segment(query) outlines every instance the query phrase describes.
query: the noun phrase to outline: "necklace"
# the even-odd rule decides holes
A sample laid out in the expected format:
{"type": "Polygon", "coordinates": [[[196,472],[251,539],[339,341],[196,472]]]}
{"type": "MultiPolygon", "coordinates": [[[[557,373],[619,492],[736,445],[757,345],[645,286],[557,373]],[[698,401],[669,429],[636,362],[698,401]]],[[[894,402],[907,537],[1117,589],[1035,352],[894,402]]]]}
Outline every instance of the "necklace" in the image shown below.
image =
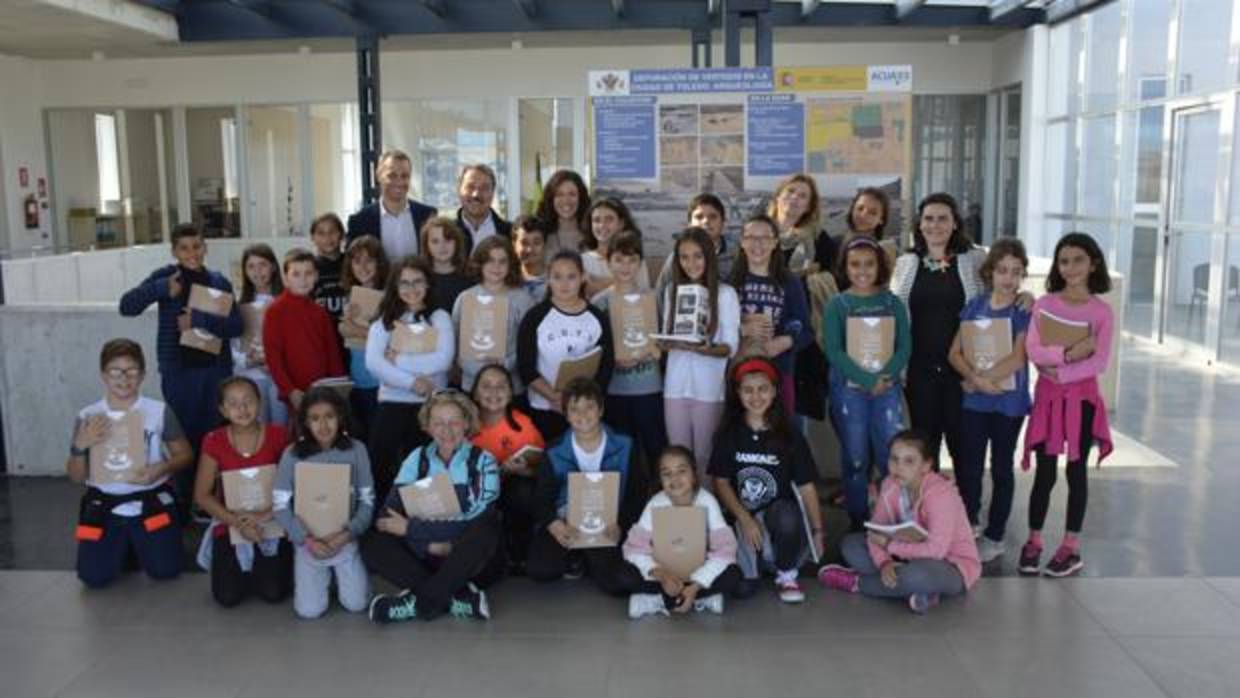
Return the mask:
{"type": "Polygon", "coordinates": [[[233,447],[242,457],[247,459],[252,457],[260,448],[263,433],[261,428],[254,433],[253,444],[252,448],[248,451],[241,448],[240,443],[240,439],[235,433],[233,429],[229,427],[228,432],[229,439],[233,447]]]}
{"type": "Polygon", "coordinates": [[[940,260],[935,260],[928,256],[922,257],[922,264],[925,269],[930,272],[945,272],[951,268],[953,264],[955,255],[953,254],[948,254],[940,260]]]}

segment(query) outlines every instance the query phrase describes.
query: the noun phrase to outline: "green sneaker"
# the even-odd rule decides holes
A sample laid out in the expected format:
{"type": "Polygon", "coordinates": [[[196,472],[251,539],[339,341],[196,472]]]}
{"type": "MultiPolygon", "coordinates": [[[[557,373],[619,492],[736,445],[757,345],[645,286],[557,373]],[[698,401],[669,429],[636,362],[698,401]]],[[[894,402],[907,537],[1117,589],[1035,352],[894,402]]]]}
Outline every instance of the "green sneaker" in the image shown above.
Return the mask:
{"type": "Polygon", "coordinates": [[[372,599],[369,608],[369,617],[372,622],[383,624],[412,620],[417,617],[416,608],[416,598],[408,589],[395,596],[379,594],[372,599]]]}
{"type": "Polygon", "coordinates": [[[486,594],[480,590],[471,582],[454,596],[450,605],[449,612],[453,617],[462,618],[474,618],[482,620],[489,620],[489,609],[486,594]]]}

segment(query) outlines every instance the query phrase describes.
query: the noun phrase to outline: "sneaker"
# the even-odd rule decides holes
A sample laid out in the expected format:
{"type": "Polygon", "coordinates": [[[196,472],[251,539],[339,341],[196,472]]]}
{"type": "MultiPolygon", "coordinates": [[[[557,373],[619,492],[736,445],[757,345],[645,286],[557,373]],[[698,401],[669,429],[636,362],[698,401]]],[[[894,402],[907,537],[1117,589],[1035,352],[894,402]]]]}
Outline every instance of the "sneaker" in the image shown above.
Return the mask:
{"type": "Polygon", "coordinates": [[[913,613],[920,615],[924,615],[932,608],[938,604],[940,600],[940,595],[936,593],[929,594],[921,593],[916,593],[908,596],[908,606],[913,613]]]}
{"type": "Polygon", "coordinates": [[[1085,567],[1078,551],[1061,547],[1043,570],[1043,574],[1050,577],[1061,578],[1075,575],[1085,567]]]}
{"type": "Polygon", "coordinates": [[[983,535],[977,545],[980,562],[987,563],[1003,556],[1006,552],[1006,544],[1002,541],[995,541],[983,535]]]}
{"type": "Polygon", "coordinates": [[[780,601],[787,604],[797,604],[801,603],[806,599],[803,591],[797,580],[794,578],[781,581],[777,581],[776,584],[780,601]]]}
{"type": "Polygon", "coordinates": [[[489,620],[489,609],[486,594],[470,582],[467,587],[459,591],[453,598],[449,610],[450,615],[459,618],[473,618],[481,620],[489,620]]]}
{"type": "Polygon", "coordinates": [[[416,618],[416,598],[408,589],[396,595],[377,594],[371,601],[368,612],[369,617],[372,622],[383,624],[406,621],[416,618]]]}
{"type": "Polygon", "coordinates": [[[585,561],[583,557],[579,555],[572,555],[570,554],[566,562],[564,578],[570,580],[576,580],[582,578],[585,574],[585,561]]]}
{"type": "Polygon", "coordinates": [[[844,566],[835,564],[830,564],[822,567],[819,571],[817,576],[819,581],[824,587],[855,594],[858,590],[859,576],[857,572],[844,566]]]}
{"type": "Polygon", "coordinates": [[[723,594],[718,593],[702,598],[696,599],[694,603],[694,608],[695,612],[709,612],[718,615],[722,615],[724,608],[724,599],[723,594]]]}
{"type": "Polygon", "coordinates": [[[628,613],[630,619],[638,619],[646,616],[657,615],[669,615],[662,594],[630,594],[628,613]]]}
{"type": "Polygon", "coordinates": [[[1026,543],[1021,549],[1019,565],[1019,573],[1023,575],[1036,575],[1040,574],[1042,548],[1032,543],[1026,543]]]}

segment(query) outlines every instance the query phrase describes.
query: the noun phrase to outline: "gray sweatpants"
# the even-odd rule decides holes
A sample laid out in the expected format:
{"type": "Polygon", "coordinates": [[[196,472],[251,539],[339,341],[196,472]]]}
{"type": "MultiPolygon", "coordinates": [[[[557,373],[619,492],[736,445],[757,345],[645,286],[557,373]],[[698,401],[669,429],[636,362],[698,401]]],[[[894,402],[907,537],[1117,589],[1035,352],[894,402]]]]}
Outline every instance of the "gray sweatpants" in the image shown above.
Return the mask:
{"type": "Polygon", "coordinates": [[[882,583],[879,570],[871,558],[864,533],[859,532],[846,535],[841,543],[841,552],[848,566],[860,574],[859,589],[862,594],[875,597],[904,598],[916,593],[951,595],[962,594],[965,590],[963,578],[955,566],[946,560],[930,559],[907,560],[898,567],[896,587],[889,588],[882,583]]]}
{"type": "Polygon", "coordinates": [[[346,610],[357,613],[367,609],[370,601],[370,581],[356,543],[351,541],[334,557],[328,560],[317,560],[303,545],[296,548],[294,560],[294,609],[299,617],[307,619],[318,618],[326,612],[330,602],[329,594],[332,575],[335,574],[338,600],[346,610]]]}

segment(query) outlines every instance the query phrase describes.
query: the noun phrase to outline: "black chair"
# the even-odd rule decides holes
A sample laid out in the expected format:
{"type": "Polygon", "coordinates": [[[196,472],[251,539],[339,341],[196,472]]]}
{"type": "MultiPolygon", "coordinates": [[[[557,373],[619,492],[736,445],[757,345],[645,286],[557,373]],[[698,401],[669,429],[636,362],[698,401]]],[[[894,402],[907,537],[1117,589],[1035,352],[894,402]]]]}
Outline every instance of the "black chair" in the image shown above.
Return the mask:
{"type": "MultiPolygon", "coordinates": [[[[1193,267],[1193,289],[1186,321],[1186,331],[1191,325],[1198,303],[1204,306],[1208,303],[1208,288],[1210,272],[1210,263],[1203,263],[1193,267]]],[[[1228,281],[1225,295],[1233,302],[1240,302],[1240,267],[1232,265],[1228,269],[1228,281]]],[[[1240,321],[1236,327],[1240,331],[1240,321]]]]}

